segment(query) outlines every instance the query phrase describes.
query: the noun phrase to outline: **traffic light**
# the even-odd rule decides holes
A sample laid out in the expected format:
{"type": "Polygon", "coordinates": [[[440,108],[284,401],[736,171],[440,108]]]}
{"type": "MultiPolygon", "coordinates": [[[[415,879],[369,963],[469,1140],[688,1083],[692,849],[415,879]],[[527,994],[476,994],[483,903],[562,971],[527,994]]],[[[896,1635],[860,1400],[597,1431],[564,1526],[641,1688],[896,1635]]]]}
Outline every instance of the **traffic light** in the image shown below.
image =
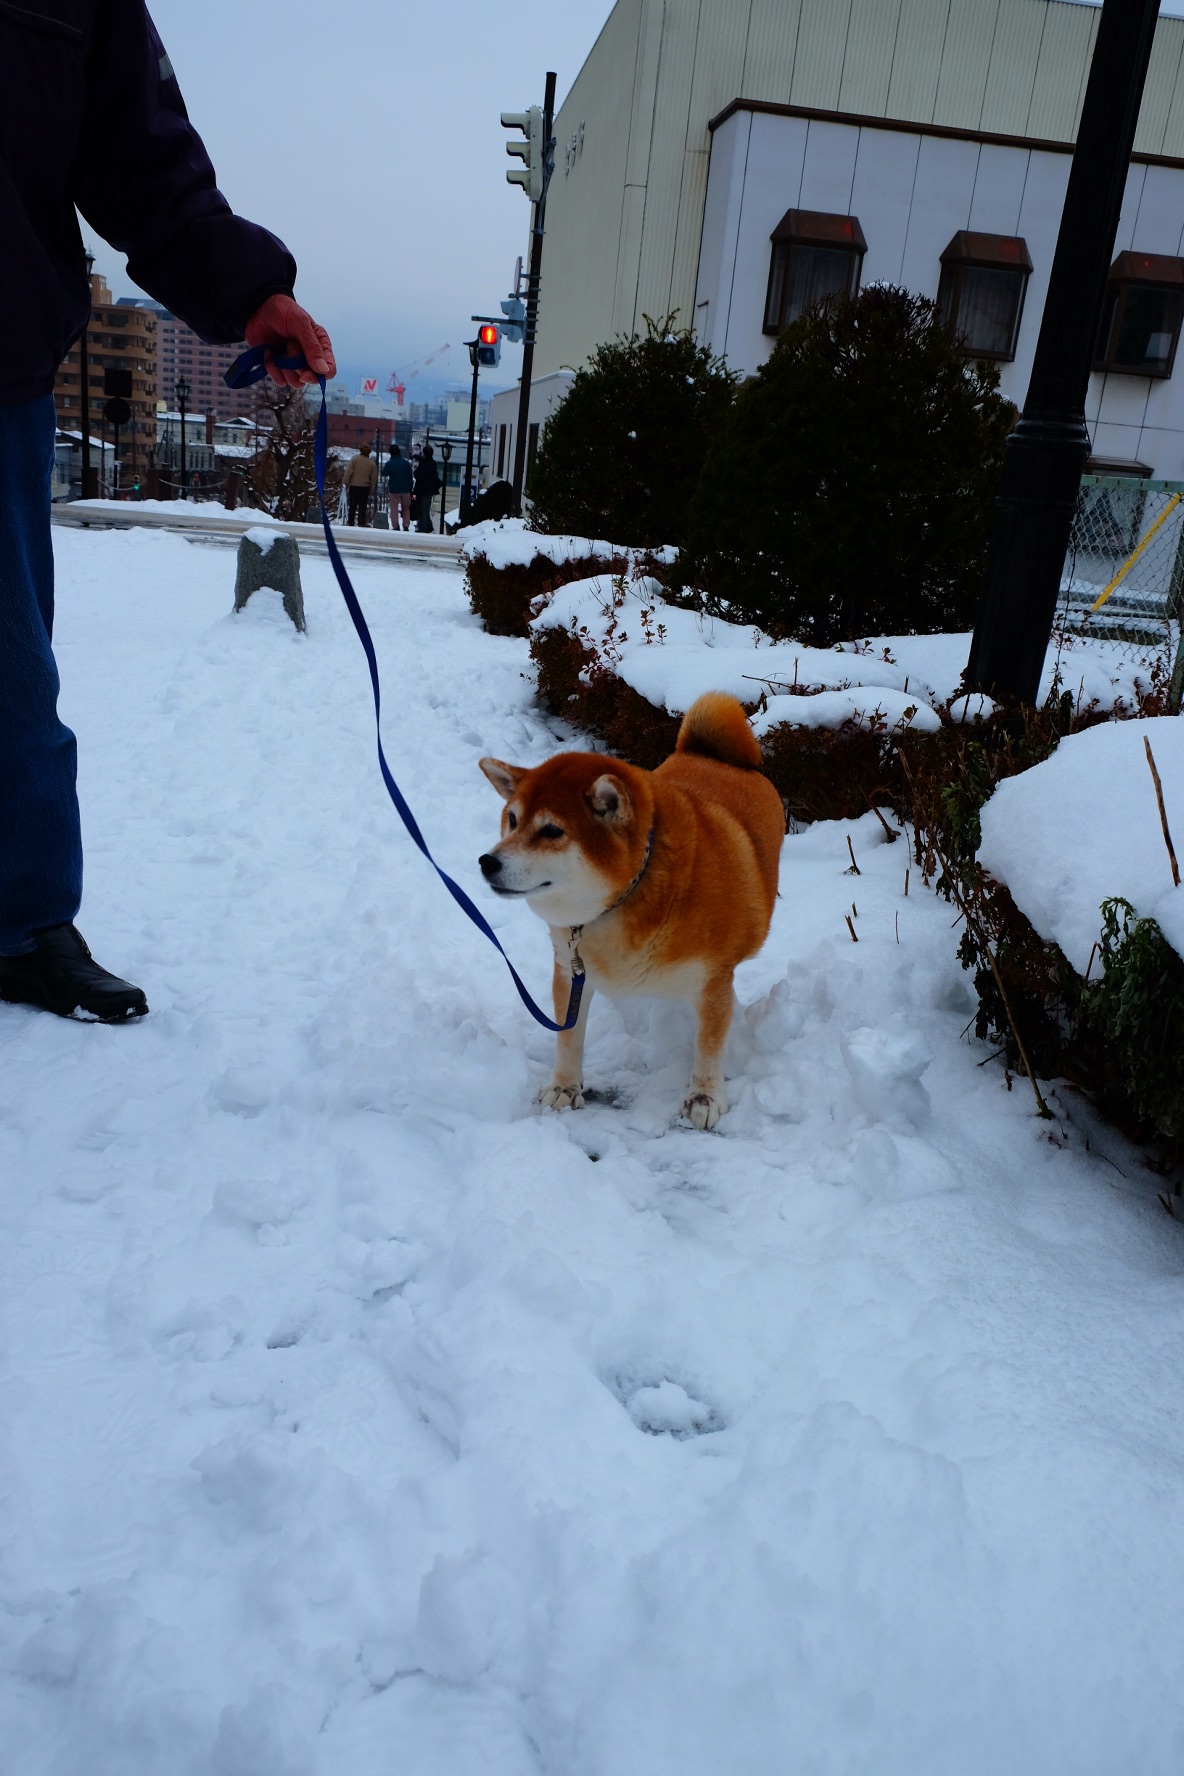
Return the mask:
{"type": "Polygon", "coordinates": [[[526,319],[526,306],[524,301],[517,297],[511,297],[501,301],[499,305],[506,319],[501,331],[510,343],[523,343],[526,319]]]}
{"type": "Polygon", "coordinates": [[[477,364],[482,367],[495,367],[500,363],[501,341],[501,333],[499,327],[493,324],[484,324],[479,327],[477,339],[476,354],[477,364]]]}
{"type": "Polygon", "coordinates": [[[546,156],[546,146],[543,140],[543,111],[537,105],[522,113],[501,113],[501,123],[504,128],[520,130],[525,138],[523,142],[511,141],[506,144],[506,153],[524,163],[521,168],[508,169],[506,173],[507,182],[520,186],[533,204],[539,202],[544,191],[544,163],[546,156]]]}

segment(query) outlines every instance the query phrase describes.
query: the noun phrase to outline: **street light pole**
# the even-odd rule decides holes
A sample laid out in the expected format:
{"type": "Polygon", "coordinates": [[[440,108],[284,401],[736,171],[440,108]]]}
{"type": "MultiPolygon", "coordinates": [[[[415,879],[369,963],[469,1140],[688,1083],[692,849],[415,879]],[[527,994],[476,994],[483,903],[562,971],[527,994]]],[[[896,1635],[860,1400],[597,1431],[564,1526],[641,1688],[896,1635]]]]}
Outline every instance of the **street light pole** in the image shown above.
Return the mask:
{"type": "Polygon", "coordinates": [[[452,453],[452,443],[446,439],[441,445],[441,455],[444,467],[441,479],[441,503],[440,534],[446,534],[446,509],[448,466],[452,453]]]}
{"type": "Polygon", "coordinates": [[[556,82],[556,73],[550,70],[546,75],[543,115],[543,189],[534,209],[526,298],[526,310],[518,419],[515,441],[512,504],[512,514],[520,518],[525,477],[534,348],[539,302],[547,188],[553,164],[553,128],[556,82]]]}
{"type": "Polygon", "coordinates": [[[94,498],[95,490],[92,479],[90,448],[89,376],[87,330],[90,316],[90,305],[93,288],[92,279],[94,255],[87,250],[85,257],[87,280],[87,320],[80,337],[80,374],[82,417],[81,424],[81,499],[94,498]]]}
{"type": "Polygon", "coordinates": [[[175,384],[175,393],[178,404],[180,417],[180,496],[183,500],[187,498],[187,449],[186,426],[186,405],[191,391],[187,383],[183,378],[175,384]]]}
{"type": "Polygon", "coordinates": [[[1104,0],[1028,391],[1020,421],[1008,439],[985,578],[966,676],[969,689],[1035,702],[1056,607],[1080,478],[1091,447],[1083,410],[1160,0],[1104,0]]]}

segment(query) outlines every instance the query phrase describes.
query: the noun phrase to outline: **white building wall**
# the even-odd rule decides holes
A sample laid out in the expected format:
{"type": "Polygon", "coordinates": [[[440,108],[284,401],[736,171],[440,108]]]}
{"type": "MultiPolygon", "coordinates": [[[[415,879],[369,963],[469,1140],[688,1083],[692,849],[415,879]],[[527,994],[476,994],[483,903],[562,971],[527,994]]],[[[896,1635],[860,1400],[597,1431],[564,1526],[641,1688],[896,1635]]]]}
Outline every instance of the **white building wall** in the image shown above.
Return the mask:
{"type": "MultiPolygon", "coordinates": [[[[718,160],[719,130],[713,143],[708,124],[734,100],[781,104],[1067,144],[1075,137],[1099,9],[1062,0],[618,0],[556,118],[560,162],[549,196],[537,363],[543,372],[583,364],[598,343],[642,329],[642,314],[689,313],[704,293],[695,271],[709,255],[705,238],[708,159],[718,160]],[[579,160],[566,172],[563,147],[577,134],[583,143],[579,160]]],[[[1184,156],[1184,19],[1160,19],[1136,139],[1139,153],[1184,156]]],[[[817,178],[842,184],[842,167],[822,167],[817,178]]],[[[860,167],[869,188],[876,169],[860,167]]]]}
{"type": "MultiPolygon", "coordinates": [[[[501,446],[500,429],[505,427],[505,449],[501,479],[513,480],[514,442],[518,420],[520,396],[519,386],[492,396],[489,405],[489,422],[491,429],[491,449],[488,481],[498,479],[498,463],[501,446]]],[[[574,373],[563,371],[532,380],[528,424],[539,426],[540,430],[565,397],[574,379],[574,373]]]]}
{"type": "MultiPolygon", "coordinates": [[[[857,215],[867,240],[862,282],[887,281],[936,297],[943,249],[959,229],[1024,237],[1032,258],[1016,360],[1000,366],[1002,392],[1020,406],[1026,393],[1070,166],[1068,152],[811,118],[737,109],[714,131],[695,304],[697,334],[739,372],[750,375],[769,357],[774,341],[762,332],[773,229],[790,207],[857,215]]],[[[1162,479],[1184,479],[1184,347],[1169,380],[1112,374],[1091,377],[1086,413],[1095,455],[1145,463],[1162,479]]],[[[1184,168],[1135,163],[1130,170],[1115,249],[1175,255],[1184,252],[1184,168]]]]}

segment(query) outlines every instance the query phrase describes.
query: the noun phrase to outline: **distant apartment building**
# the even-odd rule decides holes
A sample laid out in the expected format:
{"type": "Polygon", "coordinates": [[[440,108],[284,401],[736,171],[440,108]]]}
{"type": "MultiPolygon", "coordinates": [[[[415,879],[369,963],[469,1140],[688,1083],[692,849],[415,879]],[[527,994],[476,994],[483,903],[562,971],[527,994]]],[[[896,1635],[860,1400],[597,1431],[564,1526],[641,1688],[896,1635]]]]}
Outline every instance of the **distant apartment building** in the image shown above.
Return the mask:
{"type": "Polygon", "coordinates": [[[327,416],[327,440],[330,446],[352,446],[356,448],[363,444],[374,446],[376,437],[385,445],[389,445],[392,437],[393,423],[391,418],[378,418],[362,414],[329,412],[327,416]]]}
{"type": "MultiPolygon", "coordinates": [[[[106,280],[97,274],[92,275],[92,313],[87,329],[89,429],[93,438],[111,437],[111,428],[105,420],[104,370],[111,369],[130,371],[132,379],[132,423],[120,433],[120,457],[131,468],[146,466],[156,438],[158,318],[154,312],[113,302],[106,280]]],[[[54,389],[59,426],[65,431],[82,431],[81,346],[77,341],[59,366],[54,389]]]]}
{"type": "Polygon", "coordinates": [[[189,388],[186,408],[209,415],[227,416],[254,413],[260,384],[248,390],[230,391],[224,377],[237,356],[247,349],[244,340],[230,345],[206,345],[188,325],[166,309],[142,297],[121,297],[119,307],[151,311],[157,318],[158,332],[156,399],[171,409],[177,405],[176,387],[183,379],[189,388]]]}

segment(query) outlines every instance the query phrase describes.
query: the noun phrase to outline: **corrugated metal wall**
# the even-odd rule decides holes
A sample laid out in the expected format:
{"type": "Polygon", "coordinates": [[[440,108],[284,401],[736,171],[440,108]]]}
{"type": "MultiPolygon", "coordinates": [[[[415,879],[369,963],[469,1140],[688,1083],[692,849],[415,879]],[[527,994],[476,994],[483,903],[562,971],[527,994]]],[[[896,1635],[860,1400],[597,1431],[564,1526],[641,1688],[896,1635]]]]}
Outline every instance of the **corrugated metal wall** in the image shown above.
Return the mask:
{"type": "MultiPolygon", "coordinates": [[[[537,357],[540,373],[583,362],[596,344],[674,309],[691,322],[710,144],[709,119],[738,97],[1060,141],[1074,138],[1098,17],[1096,9],[1059,0],[619,0],[556,120],[559,163],[548,201],[548,233],[537,357]],[[584,151],[569,174],[564,174],[563,146],[584,125],[584,151]]],[[[1138,151],[1184,157],[1184,19],[1161,18],[1136,141],[1138,151]]]]}

